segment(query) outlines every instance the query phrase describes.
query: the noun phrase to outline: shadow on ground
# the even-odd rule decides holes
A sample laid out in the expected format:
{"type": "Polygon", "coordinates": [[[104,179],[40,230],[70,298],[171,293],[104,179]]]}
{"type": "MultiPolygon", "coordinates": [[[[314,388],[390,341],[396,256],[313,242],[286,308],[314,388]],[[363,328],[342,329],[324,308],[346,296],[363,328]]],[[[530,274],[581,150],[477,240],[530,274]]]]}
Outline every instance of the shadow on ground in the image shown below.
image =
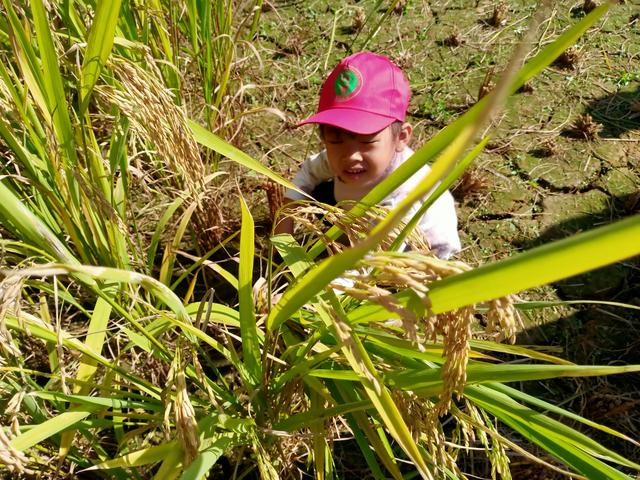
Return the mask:
{"type": "Polygon", "coordinates": [[[595,122],[602,124],[603,128],[599,135],[604,138],[620,138],[622,135],[631,130],[640,130],[640,85],[633,90],[620,91],[592,101],[586,108],[585,113],[591,115],[595,122]]]}
{"type": "MultiPolygon", "coordinates": [[[[519,335],[517,343],[542,346],[560,351],[552,353],[576,363],[586,365],[640,365],[640,311],[609,304],[574,304],[575,310],[554,322],[529,328],[519,335]]],[[[540,382],[526,382],[526,391],[621,432],[635,439],[640,436],[640,374],[633,373],[602,377],[566,378],[540,382]]],[[[640,308],[640,257],[635,257],[559,282],[554,285],[561,300],[591,300],[623,303],[640,308]]],[[[630,195],[612,198],[611,208],[594,214],[582,215],[554,225],[522,248],[531,248],[573,235],[631,215],[640,215],[638,196],[630,195]]],[[[572,425],[606,446],[630,459],[640,459],[640,447],[586,427],[576,422],[572,425]]]]}

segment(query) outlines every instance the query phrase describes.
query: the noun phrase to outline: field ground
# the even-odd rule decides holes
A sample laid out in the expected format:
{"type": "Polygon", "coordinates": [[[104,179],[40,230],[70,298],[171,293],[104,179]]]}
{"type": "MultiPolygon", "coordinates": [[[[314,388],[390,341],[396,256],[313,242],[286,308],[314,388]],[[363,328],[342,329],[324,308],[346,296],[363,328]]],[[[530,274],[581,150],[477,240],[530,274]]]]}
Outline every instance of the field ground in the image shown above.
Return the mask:
{"type": "MultiPolygon", "coordinates": [[[[498,122],[491,143],[455,188],[464,251],[459,257],[476,266],[640,211],[640,23],[637,6],[627,2],[614,7],[596,27],[588,31],[569,53],[513,97],[498,122]]],[[[482,85],[490,87],[525,30],[535,7],[529,2],[510,2],[495,26],[491,26],[495,2],[446,1],[432,4],[408,0],[400,14],[394,12],[382,23],[376,36],[369,38],[386,7],[372,13],[375,2],[270,2],[262,15],[259,41],[254,45],[265,68],[254,67],[255,78],[249,80],[258,87],[247,91],[245,102],[276,108],[286,115],[286,121],[265,112],[247,119],[243,131],[245,150],[288,176],[304,158],[318,147],[316,132],[310,127],[292,130],[295,123],[314,111],[320,86],[325,75],[339,59],[352,51],[367,49],[390,56],[405,69],[413,90],[408,120],[415,126],[413,146],[417,147],[476,102],[482,85]]],[[[523,316],[525,329],[518,341],[562,348],[569,359],[588,364],[640,363],[639,313],[609,305],[583,305],[549,308],[533,317],[523,316]]],[[[557,401],[564,397],[563,407],[584,413],[637,439],[640,435],[640,379],[637,374],[612,378],[559,381],[531,386],[557,401]]],[[[554,285],[521,294],[521,298],[535,300],[603,300],[640,305],[640,263],[637,258],[554,285]]],[[[533,48],[532,55],[585,13],[581,2],[556,2],[548,20],[542,24],[540,40],[533,48]]],[[[258,220],[269,215],[258,182],[249,177],[242,177],[243,191],[255,190],[254,211],[258,220]]],[[[640,459],[640,450],[625,445],[627,458],[640,459]]]]}

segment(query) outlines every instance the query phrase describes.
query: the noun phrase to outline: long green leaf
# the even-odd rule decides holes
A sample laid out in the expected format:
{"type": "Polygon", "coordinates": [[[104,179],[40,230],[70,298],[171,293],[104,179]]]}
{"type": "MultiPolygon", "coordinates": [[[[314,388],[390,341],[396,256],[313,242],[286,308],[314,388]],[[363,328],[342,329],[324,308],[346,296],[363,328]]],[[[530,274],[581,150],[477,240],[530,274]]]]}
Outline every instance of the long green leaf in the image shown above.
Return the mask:
{"type": "Polygon", "coordinates": [[[50,24],[42,0],[34,0],[30,2],[42,63],[43,74],[42,76],[45,89],[48,108],[53,118],[53,123],[59,142],[69,161],[69,167],[74,167],[78,164],[71,121],[64,91],[63,83],[51,34],[50,24]]]}
{"type": "Polygon", "coordinates": [[[601,227],[555,242],[541,246],[498,262],[435,282],[430,285],[429,295],[434,313],[441,313],[472,304],[497,298],[529,288],[566,278],[640,254],[640,215],[636,215],[610,225],[601,227]]]}
{"type": "Polygon", "coordinates": [[[282,186],[295,190],[305,195],[308,195],[296,186],[283,178],[248,155],[201,126],[192,120],[188,120],[187,123],[193,134],[196,141],[202,145],[212,150],[249,169],[266,176],[282,186]]]}
{"type": "MultiPolygon", "coordinates": [[[[544,365],[535,364],[531,365],[521,365],[503,364],[491,365],[474,363],[467,366],[467,385],[476,383],[497,382],[504,383],[508,382],[537,380],[564,377],[575,377],[598,376],[635,372],[640,371],[640,365],[620,366],[544,365]]],[[[391,387],[404,388],[415,390],[421,390],[427,388],[440,387],[442,383],[442,375],[439,368],[403,371],[397,373],[388,373],[385,378],[391,387]]]]}
{"type": "Polygon", "coordinates": [[[180,478],[182,480],[199,480],[206,477],[211,468],[226,451],[237,442],[236,436],[232,434],[221,434],[205,449],[199,452],[197,457],[183,473],[180,478]]]}
{"type": "Polygon", "coordinates": [[[10,441],[10,445],[17,450],[23,451],[59,433],[68,428],[72,427],[99,409],[101,407],[82,405],[84,406],[74,407],[50,419],[19,435],[10,441]]]}
{"type": "Polygon", "coordinates": [[[74,256],[69,250],[37,216],[33,214],[17,196],[14,192],[5,185],[4,180],[0,180],[0,222],[3,224],[8,223],[7,228],[13,227],[26,239],[34,245],[44,249],[58,261],[67,264],[80,264],[74,256]]]}
{"type": "Polygon", "coordinates": [[[103,0],[97,3],[97,11],[90,32],[83,62],[80,80],[81,87],[80,92],[80,98],[81,102],[79,115],[82,116],[86,110],[89,102],[92,91],[97,81],[101,71],[112,49],[116,28],[118,22],[121,0],[103,0]]]}
{"type": "MultiPolygon", "coordinates": [[[[525,393],[507,385],[491,383],[491,388],[516,400],[520,400],[544,410],[582,423],[591,427],[620,438],[633,444],[640,447],[640,442],[637,441],[624,434],[606,426],[597,423],[574,413],[547,402],[537,397],[525,393]]],[[[640,469],[640,464],[634,468],[640,469]]]]}
{"type": "MultiPolygon", "coordinates": [[[[599,455],[614,461],[620,456],[600,445],[585,435],[560,423],[544,415],[534,411],[503,394],[492,390],[490,386],[473,386],[464,392],[466,396],[483,408],[490,412],[504,422],[544,448],[550,453],[563,460],[577,471],[591,479],[601,478],[622,479],[626,480],[630,478],[596,458],[594,455],[599,455]]],[[[629,463],[625,458],[624,463],[629,463]]]]}
{"type": "Polygon", "coordinates": [[[242,346],[245,365],[250,375],[251,388],[256,388],[262,379],[261,355],[256,322],[252,289],[253,281],[253,265],[255,253],[255,235],[253,219],[243,198],[241,197],[242,222],[240,244],[240,259],[238,283],[238,287],[240,322],[240,327],[242,339],[242,346]]]}
{"type": "Polygon", "coordinates": [[[92,466],[84,470],[85,471],[119,468],[127,468],[141,466],[161,461],[172,451],[179,447],[179,443],[175,440],[163,444],[142,449],[92,466]]]}
{"type": "MultiPolygon", "coordinates": [[[[101,355],[106,336],[108,321],[112,310],[111,305],[99,296],[96,302],[84,343],[86,347],[94,351],[101,355]]],[[[98,363],[95,359],[88,357],[82,357],[80,363],[76,376],[77,383],[74,386],[74,393],[78,395],[86,395],[91,389],[90,382],[97,370],[98,363]]],[[[61,459],[65,457],[71,446],[75,432],[72,430],[63,433],[59,450],[61,459]]]]}

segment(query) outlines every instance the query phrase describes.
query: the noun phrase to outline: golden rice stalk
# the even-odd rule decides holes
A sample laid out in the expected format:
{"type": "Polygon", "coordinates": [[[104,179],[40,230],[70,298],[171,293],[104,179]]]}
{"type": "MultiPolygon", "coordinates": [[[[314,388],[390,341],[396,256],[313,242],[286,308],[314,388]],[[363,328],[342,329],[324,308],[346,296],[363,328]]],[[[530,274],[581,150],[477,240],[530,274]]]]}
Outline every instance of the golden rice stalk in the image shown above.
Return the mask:
{"type": "Polygon", "coordinates": [[[433,412],[439,415],[447,414],[451,404],[451,398],[455,392],[460,399],[466,380],[466,370],[469,354],[469,341],[471,337],[471,327],[473,320],[474,308],[468,306],[453,312],[449,312],[439,317],[443,340],[443,355],[446,359],[442,367],[443,390],[433,412]]]}
{"type": "MultiPolygon", "coordinates": [[[[441,260],[415,251],[408,255],[383,252],[374,252],[363,259],[354,269],[344,274],[344,278],[352,281],[352,286],[347,282],[334,282],[329,286],[362,300],[368,300],[379,304],[400,317],[404,336],[418,346],[428,340],[435,342],[438,336],[442,336],[444,363],[442,368],[443,388],[440,399],[433,409],[434,414],[442,415],[448,412],[453,394],[461,395],[466,381],[466,370],[469,354],[469,342],[472,337],[472,326],[474,322],[475,304],[454,311],[436,315],[427,315],[424,319],[417,318],[415,313],[399,304],[392,295],[394,291],[410,288],[420,297],[428,311],[430,305],[429,296],[429,284],[434,281],[467,271],[472,268],[462,262],[441,260]]],[[[511,298],[502,298],[488,302],[487,325],[482,335],[513,341],[516,333],[516,322],[515,311],[511,298]]]]}
{"type": "Polygon", "coordinates": [[[505,444],[501,441],[501,436],[491,420],[484,411],[480,410],[470,402],[465,401],[465,406],[466,414],[462,412],[459,408],[455,406],[450,411],[462,429],[465,435],[464,446],[470,446],[469,438],[475,439],[476,435],[483,446],[491,464],[492,472],[492,478],[499,478],[507,480],[511,479],[509,464],[510,460],[506,452],[505,444]]]}
{"type": "Polygon", "coordinates": [[[197,423],[195,416],[195,411],[190,401],[186,385],[184,370],[179,368],[175,377],[176,396],[175,403],[175,416],[177,435],[184,449],[184,458],[183,462],[186,467],[193,462],[197,455],[200,443],[198,434],[197,423]]]}
{"type": "Polygon", "coordinates": [[[28,457],[22,452],[16,449],[11,446],[9,437],[4,433],[4,428],[0,428],[0,464],[4,464],[7,469],[12,473],[23,475],[35,475],[34,471],[29,469],[25,466],[29,461],[28,457]]]}
{"type": "Polygon", "coordinates": [[[412,435],[415,441],[420,441],[427,449],[430,455],[430,459],[433,464],[448,468],[457,475],[460,476],[460,471],[454,456],[446,449],[446,437],[439,422],[434,422],[434,417],[430,413],[434,407],[434,403],[427,399],[421,398],[409,391],[393,390],[391,394],[403,417],[411,419],[410,426],[412,435]]]}
{"type": "Polygon", "coordinates": [[[19,300],[23,282],[22,276],[14,275],[8,275],[0,283],[0,348],[5,355],[0,356],[0,365],[4,365],[4,358],[21,357],[21,352],[15,345],[11,333],[6,327],[5,318],[10,309],[14,313],[16,317],[20,318],[19,313],[19,300]]]}
{"type": "Polygon", "coordinates": [[[198,146],[187,125],[187,119],[182,109],[174,103],[172,95],[157,76],[127,61],[117,59],[111,66],[121,82],[122,88],[103,86],[96,88],[96,92],[104,99],[115,104],[131,120],[131,127],[140,138],[147,139],[155,145],[158,157],[176,175],[172,180],[176,188],[198,203],[194,218],[196,233],[200,244],[208,251],[216,245],[222,232],[222,215],[211,188],[205,182],[207,171],[201,158],[198,146]]]}
{"type": "Polygon", "coordinates": [[[382,387],[379,381],[370,370],[360,354],[353,338],[353,332],[351,326],[338,315],[333,315],[334,325],[338,339],[351,353],[358,364],[361,372],[370,382],[372,387],[379,396],[382,391],[382,387]]]}
{"type": "Polygon", "coordinates": [[[284,203],[284,187],[270,179],[268,179],[262,186],[266,194],[269,207],[270,217],[271,221],[275,224],[276,219],[279,210],[283,207],[284,203]]]}
{"type": "Polygon", "coordinates": [[[26,394],[26,390],[21,390],[11,397],[11,399],[7,403],[5,409],[5,416],[9,418],[10,422],[10,428],[13,435],[19,435],[20,431],[18,416],[20,412],[20,407],[23,401],[26,394]]]}
{"type": "Polygon", "coordinates": [[[485,333],[494,336],[496,341],[506,340],[513,344],[516,338],[517,328],[520,322],[517,312],[513,305],[513,295],[496,299],[488,302],[487,326],[485,328],[485,333]]]}
{"type": "MultiPolygon", "coordinates": [[[[329,287],[347,294],[356,299],[374,302],[400,317],[402,335],[422,350],[425,341],[435,342],[438,336],[442,336],[444,362],[442,372],[444,384],[440,399],[432,410],[435,415],[444,415],[449,410],[453,394],[461,395],[466,381],[466,370],[469,354],[469,342],[472,337],[472,327],[477,306],[473,305],[439,315],[429,314],[419,319],[415,312],[402,306],[393,296],[393,292],[408,288],[412,289],[422,301],[428,312],[430,308],[429,286],[432,282],[471,270],[471,266],[459,261],[448,261],[435,258],[416,234],[409,242],[415,250],[403,254],[381,251],[372,252],[339,279],[331,283],[329,287]],[[424,250],[416,250],[421,244],[424,250]]],[[[305,231],[326,241],[328,251],[341,251],[345,246],[339,242],[329,242],[323,234],[319,217],[341,228],[350,244],[356,243],[367,235],[372,225],[376,223],[385,212],[382,208],[370,209],[366,215],[360,218],[354,218],[340,208],[312,202],[303,202],[295,215],[295,222],[305,231]]],[[[493,338],[497,340],[507,339],[514,342],[517,324],[515,311],[511,296],[488,302],[487,323],[484,331],[476,334],[493,338]]],[[[351,333],[346,330],[338,333],[346,336],[351,333]]],[[[393,232],[388,239],[387,244],[393,239],[393,232]]]]}

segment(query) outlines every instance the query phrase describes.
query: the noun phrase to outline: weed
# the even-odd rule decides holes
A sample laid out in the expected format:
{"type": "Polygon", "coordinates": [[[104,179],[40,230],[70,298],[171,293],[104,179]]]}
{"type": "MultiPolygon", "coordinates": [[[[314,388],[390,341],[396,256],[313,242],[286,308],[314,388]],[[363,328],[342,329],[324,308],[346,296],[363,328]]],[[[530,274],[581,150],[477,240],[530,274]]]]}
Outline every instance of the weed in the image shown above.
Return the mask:
{"type": "Polygon", "coordinates": [[[407,4],[407,0],[398,0],[395,5],[393,9],[393,13],[396,15],[400,15],[404,14],[407,4]]]}
{"type": "Polygon", "coordinates": [[[584,12],[588,14],[589,13],[597,7],[599,5],[593,0],[584,0],[584,2],[582,8],[584,12]]]}
{"type": "Polygon", "coordinates": [[[453,114],[444,99],[439,98],[435,100],[429,97],[423,101],[419,108],[419,114],[428,118],[431,120],[439,122],[446,122],[451,118],[453,114]]]}
{"type": "Polygon", "coordinates": [[[615,79],[615,84],[618,88],[626,86],[633,82],[640,82],[640,71],[630,72],[625,70],[617,71],[617,75],[615,79]]]}
{"type": "Polygon", "coordinates": [[[495,6],[491,17],[486,22],[491,26],[497,28],[505,25],[507,21],[507,16],[509,9],[508,3],[501,1],[495,6]]]}
{"type": "Polygon", "coordinates": [[[357,7],[354,12],[352,24],[352,30],[355,32],[360,32],[364,28],[367,19],[365,11],[362,7],[357,7]]]}
{"type": "Polygon", "coordinates": [[[598,136],[599,132],[603,130],[603,125],[594,121],[591,115],[587,114],[579,116],[572,126],[573,133],[588,140],[595,140],[598,136]]]}
{"type": "Polygon", "coordinates": [[[554,62],[554,64],[562,68],[567,69],[571,69],[575,68],[580,57],[580,51],[575,47],[568,47],[554,62]]]}
{"type": "Polygon", "coordinates": [[[486,74],[482,83],[479,88],[478,93],[477,100],[481,99],[489,93],[495,88],[495,83],[491,79],[493,75],[493,69],[490,69],[486,74]]]}
{"type": "Polygon", "coordinates": [[[462,38],[457,30],[454,30],[454,32],[443,40],[442,43],[445,46],[453,47],[457,47],[465,43],[465,40],[462,38]]]}

